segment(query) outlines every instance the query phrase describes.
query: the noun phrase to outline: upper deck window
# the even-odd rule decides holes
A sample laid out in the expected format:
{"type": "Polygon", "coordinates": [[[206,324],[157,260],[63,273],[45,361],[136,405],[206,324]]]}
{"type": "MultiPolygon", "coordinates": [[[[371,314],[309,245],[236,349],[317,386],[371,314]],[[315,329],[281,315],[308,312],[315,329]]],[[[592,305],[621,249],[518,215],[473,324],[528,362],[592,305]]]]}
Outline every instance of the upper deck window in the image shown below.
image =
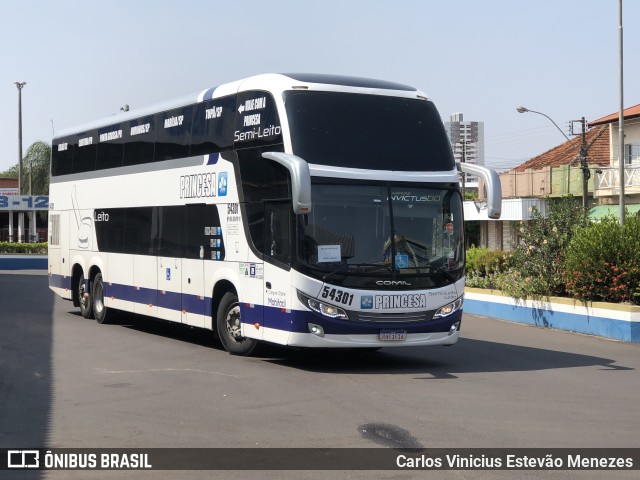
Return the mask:
{"type": "Polygon", "coordinates": [[[294,153],[312,164],[365,169],[407,171],[449,171],[456,168],[448,139],[438,112],[431,101],[399,97],[335,92],[293,91],[285,93],[285,102],[294,153]]]}
{"type": "Polygon", "coordinates": [[[155,115],[156,126],[155,147],[154,157],[156,161],[171,160],[171,159],[188,157],[190,148],[191,136],[191,128],[193,117],[193,106],[186,106],[184,107],[161,113],[155,115]]]}

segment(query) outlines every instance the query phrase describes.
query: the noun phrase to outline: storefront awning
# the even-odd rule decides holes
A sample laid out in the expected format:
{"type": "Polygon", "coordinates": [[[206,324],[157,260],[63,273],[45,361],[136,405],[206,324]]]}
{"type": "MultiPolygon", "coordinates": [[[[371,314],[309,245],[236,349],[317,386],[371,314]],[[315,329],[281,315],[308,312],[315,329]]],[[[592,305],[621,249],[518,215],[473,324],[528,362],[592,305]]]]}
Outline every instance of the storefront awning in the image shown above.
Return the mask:
{"type": "MultiPolygon", "coordinates": [[[[618,219],[620,218],[620,205],[601,205],[592,208],[589,212],[589,219],[598,221],[607,216],[612,216],[618,219]]],[[[638,215],[640,211],[640,204],[630,204],[625,206],[628,215],[638,215]]]]}

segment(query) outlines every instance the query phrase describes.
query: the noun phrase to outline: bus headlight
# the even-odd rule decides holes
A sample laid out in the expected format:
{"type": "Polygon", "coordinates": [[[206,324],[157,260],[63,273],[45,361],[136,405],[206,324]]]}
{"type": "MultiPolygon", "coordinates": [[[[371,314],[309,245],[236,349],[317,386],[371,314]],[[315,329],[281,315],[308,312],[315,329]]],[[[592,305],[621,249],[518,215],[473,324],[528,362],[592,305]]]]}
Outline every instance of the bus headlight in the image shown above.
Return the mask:
{"type": "Polygon", "coordinates": [[[461,309],[463,304],[463,300],[464,296],[461,296],[453,302],[442,307],[437,310],[433,318],[442,318],[448,316],[461,309]]]}
{"type": "Polygon", "coordinates": [[[312,311],[319,313],[324,316],[335,319],[341,319],[348,320],[349,318],[346,312],[341,308],[323,302],[305,295],[298,291],[298,297],[301,302],[312,311]]]}

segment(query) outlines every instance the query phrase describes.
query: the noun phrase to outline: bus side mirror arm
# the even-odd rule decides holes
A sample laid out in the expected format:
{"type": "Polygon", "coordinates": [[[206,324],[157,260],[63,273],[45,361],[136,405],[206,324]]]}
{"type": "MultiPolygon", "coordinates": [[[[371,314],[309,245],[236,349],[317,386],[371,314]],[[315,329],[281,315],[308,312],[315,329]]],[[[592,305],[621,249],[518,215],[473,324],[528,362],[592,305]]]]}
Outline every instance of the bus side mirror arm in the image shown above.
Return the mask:
{"type": "Polygon", "coordinates": [[[486,191],[488,217],[492,219],[499,219],[501,215],[502,196],[500,179],[495,170],[474,164],[464,163],[457,163],[457,167],[461,172],[476,175],[482,179],[484,183],[486,191]]]}
{"type": "Polygon", "coordinates": [[[289,172],[291,178],[293,210],[295,214],[307,214],[311,212],[311,177],[308,164],[305,160],[295,155],[279,152],[264,152],[262,155],[263,158],[274,161],[284,166],[289,172]]]}

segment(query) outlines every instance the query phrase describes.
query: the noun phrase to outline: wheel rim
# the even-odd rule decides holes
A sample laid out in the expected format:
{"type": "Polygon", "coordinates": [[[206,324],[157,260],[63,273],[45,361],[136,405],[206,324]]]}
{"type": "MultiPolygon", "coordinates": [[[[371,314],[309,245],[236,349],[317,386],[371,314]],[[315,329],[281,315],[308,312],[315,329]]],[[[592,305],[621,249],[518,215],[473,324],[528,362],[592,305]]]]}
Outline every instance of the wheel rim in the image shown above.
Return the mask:
{"type": "Polygon", "coordinates": [[[81,277],[79,282],[78,291],[78,300],[81,306],[81,307],[86,308],[88,303],[87,301],[86,292],[85,280],[84,277],[81,277]]]}
{"type": "Polygon", "coordinates": [[[94,306],[95,310],[98,314],[102,312],[104,307],[103,290],[102,282],[97,282],[94,286],[94,306]]]}
{"type": "Polygon", "coordinates": [[[240,310],[239,305],[235,305],[227,312],[225,320],[225,324],[227,332],[231,340],[235,341],[236,343],[240,343],[246,339],[241,335],[241,323],[240,310]]]}

